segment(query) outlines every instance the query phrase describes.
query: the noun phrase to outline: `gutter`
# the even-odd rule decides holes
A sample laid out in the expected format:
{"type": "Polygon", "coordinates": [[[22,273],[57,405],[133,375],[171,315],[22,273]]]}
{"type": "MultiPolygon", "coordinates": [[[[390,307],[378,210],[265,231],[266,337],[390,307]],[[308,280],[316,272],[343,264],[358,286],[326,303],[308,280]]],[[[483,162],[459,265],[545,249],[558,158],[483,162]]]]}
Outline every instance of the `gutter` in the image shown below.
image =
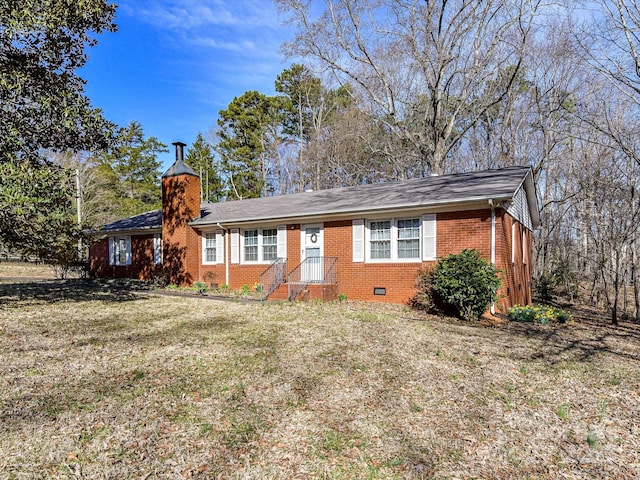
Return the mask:
{"type": "Polygon", "coordinates": [[[220,228],[224,230],[225,234],[224,233],[224,237],[225,251],[224,249],[225,257],[225,284],[229,287],[229,259],[230,254],[229,250],[228,229],[224,227],[218,222],[216,225],[220,228]]]}
{"type": "MultiPolygon", "coordinates": [[[[495,266],[496,260],[496,222],[495,207],[493,199],[488,199],[488,203],[491,209],[491,264],[495,266]]],[[[495,302],[492,302],[490,309],[491,314],[495,316],[495,302]]]]}

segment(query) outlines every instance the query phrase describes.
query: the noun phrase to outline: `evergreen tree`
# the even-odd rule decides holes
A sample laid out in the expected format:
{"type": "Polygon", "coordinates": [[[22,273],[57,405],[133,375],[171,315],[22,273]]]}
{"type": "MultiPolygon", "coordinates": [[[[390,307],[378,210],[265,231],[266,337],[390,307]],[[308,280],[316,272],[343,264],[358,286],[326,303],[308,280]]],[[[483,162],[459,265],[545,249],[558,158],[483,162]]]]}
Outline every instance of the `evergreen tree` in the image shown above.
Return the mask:
{"type": "Polygon", "coordinates": [[[191,147],[187,151],[185,162],[195,170],[201,176],[201,200],[204,201],[218,202],[224,199],[224,186],[218,169],[216,165],[211,144],[204,139],[201,133],[198,133],[196,140],[191,147]]]}
{"type": "Polygon", "coordinates": [[[137,122],[132,122],[129,126],[121,128],[116,139],[116,144],[110,153],[105,156],[100,168],[106,178],[115,178],[119,194],[116,207],[118,217],[130,216],[160,207],[161,197],[160,179],[161,173],[160,169],[161,164],[156,155],[161,152],[168,152],[167,146],[153,137],[145,139],[142,126],[137,122]]]}
{"type": "Polygon", "coordinates": [[[116,29],[113,19],[116,7],[105,0],[87,0],[80,2],[67,0],[33,1],[26,2],[7,0],[0,9],[0,248],[27,256],[34,256],[54,262],[63,262],[71,252],[75,252],[79,235],[73,208],[73,182],[71,172],[50,163],[45,156],[48,152],[99,150],[108,145],[113,125],[103,119],[100,110],[93,108],[84,93],[84,80],[75,73],[86,61],[85,49],[96,44],[95,34],[116,29]]]}
{"type": "Polygon", "coordinates": [[[7,0],[0,9],[0,160],[14,162],[27,161],[38,166],[43,160],[43,150],[91,150],[107,146],[111,125],[102,118],[100,110],[93,108],[84,93],[84,80],[75,73],[86,61],[85,47],[97,44],[92,34],[116,30],[112,22],[116,7],[104,0],[88,0],[81,2],[66,0],[35,1],[25,2],[7,0]]]}
{"type": "Polygon", "coordinates": [[[222,160],[222,166],[227,176],[228,199],[255,198],[266,194],[270,147],[281,118],[281,107],[279,99],[275,97],[269,97],[256,91],[247,91],[242,96],[234,98],[225,110],[220,111],[218,123],[219,127],[217,134],[219,140],[215,148],[222,160]]]}

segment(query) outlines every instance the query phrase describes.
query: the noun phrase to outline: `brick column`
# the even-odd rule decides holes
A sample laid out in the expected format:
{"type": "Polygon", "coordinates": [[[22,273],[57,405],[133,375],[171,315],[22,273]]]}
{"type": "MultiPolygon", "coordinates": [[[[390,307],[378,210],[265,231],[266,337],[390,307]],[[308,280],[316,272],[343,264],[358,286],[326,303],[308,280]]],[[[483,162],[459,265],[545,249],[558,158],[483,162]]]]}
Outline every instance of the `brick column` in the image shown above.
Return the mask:
{"type": "Polygon", "coordinates": [[[193,228],[189,226],[188,222],[200,216],[200,177],[183,161],[183,143],[175,141],[176,151],[176,162],[162,175],[162,231],[163,253],[163,268],[167,275],[169,282],[179,285],[190,285],[198,278],[199,252],[199,237],[193,228]]]}

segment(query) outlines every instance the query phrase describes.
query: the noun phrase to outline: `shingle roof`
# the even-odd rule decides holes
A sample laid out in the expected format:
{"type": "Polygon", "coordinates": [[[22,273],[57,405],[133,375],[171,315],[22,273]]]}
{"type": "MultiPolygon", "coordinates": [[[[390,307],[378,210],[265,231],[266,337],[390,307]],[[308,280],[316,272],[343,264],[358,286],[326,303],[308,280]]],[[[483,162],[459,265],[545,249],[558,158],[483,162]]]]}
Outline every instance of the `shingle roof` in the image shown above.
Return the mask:
{"type": "MultiPolygon", "coordinates": [[[[362,185],[271,197],[201,204],[201,217],[189,223],[193,226],[201,227],[209,225],[263,221],[354,213],[362,214],[375,211],[458,204],[492,200],[497,201],[511,199],[522,186],[525,190],[534,227],[539,226],[539,214],[531,167],[510,167],[502,169],[438,176],[395,182],[362,185]]],[[[155,210],[104,225],[98,232],[106,232],[161,229],[161,210],[155,210]]]]}
{"type": "Polygon", "coordinates": [[[364,213],[378,210],[423,207],[480,201],[511,199],[524,182],[530,208],[534,217],[534,226],[539,224],[537,201],[530,167],[510,167],[502,169],[438,176],[395,182],[372,184],[263,198],[202,204],[201,217],[191,222],[192,226],[202,226],[229,223],[235,223],[350,213],[364,213]]]}
{"type": "Polygon", "coordinates": [[[162,226],[162,217],[161,210],[154,210],[106,224],[100,228],[98,232],[109,232],[131,230],[139,230],[160,229],[162,226]]]}

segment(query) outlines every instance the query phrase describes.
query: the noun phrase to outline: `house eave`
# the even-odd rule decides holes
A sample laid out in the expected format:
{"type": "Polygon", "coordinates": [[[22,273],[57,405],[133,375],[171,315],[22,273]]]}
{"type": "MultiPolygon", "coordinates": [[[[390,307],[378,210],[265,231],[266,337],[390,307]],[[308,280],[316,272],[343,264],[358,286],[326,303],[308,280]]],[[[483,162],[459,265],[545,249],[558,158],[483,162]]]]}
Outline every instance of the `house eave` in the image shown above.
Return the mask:
{"type": "Polygon", "coordinates": [[[384,215],[422,213],[432,213],[490,208],[488,203],[489,199],[497,203],[511,200],[513,196],[485,196],[467,199],[463,201],[454,201],[432,202],[428,204],[418,204],[414,203],[389,206],[377,206],[373,208],[329,210],[312,212],[302,215],[296,214],[272,216],[259,216],[247,218],[237,218],[217,219],[209,221],[195,220],[189,223],[193,228],[206,229],[215,227],[221,224],[226,227],[233,227],[252,224],[268,223],[272,224],[293,223],[312,223],[320,221],[334,221],[357,218],[361,216],[373,217],[384,215]]]}
{"type": "Polygon", "coordinates": [[[96,230],[88,233],[94,237],[106,237],[120,234],[131,235],[139,235],[161,233],[163,227],[159,226],[153,226],[151,227],[147,227],[126,229],[96,230]]]}

